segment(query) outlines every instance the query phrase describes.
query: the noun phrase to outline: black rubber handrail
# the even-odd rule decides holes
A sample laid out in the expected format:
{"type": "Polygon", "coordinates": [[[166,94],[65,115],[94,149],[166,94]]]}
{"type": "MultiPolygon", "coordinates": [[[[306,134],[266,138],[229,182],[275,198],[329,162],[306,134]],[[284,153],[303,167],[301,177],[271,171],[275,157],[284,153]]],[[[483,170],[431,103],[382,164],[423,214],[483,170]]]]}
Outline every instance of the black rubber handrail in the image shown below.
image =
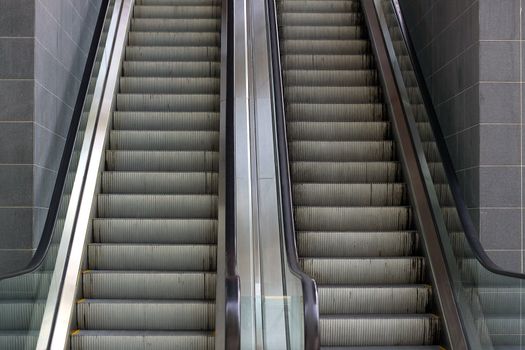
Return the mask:
{"type": "Polygon", "coordinates": [[[496,264],[492,260],[487,254],[478,239],[479,235],[473,223],[464,199],[444,136],[431,98],[414,47],[409,31],[407,29],[403,14],[398,0],[391,0],[403,37],[405,41],[409,58],[412,64],[417,81],[427,113],[433,133],[441,158],[445,172],[456,206],[457,211],[468,243],[473,252],[475,257],[483,267],[494,274],[521,279],[525,279],[525,274],[515,272],[502,269],[496,264]]]}
{"type": "Polygon", "coordinates": [[[225,288],[225,349],[232,350],[240,350],[241,345],[240,338],[240,279],[237,273],[237,258],[235,200],[235,152],[234,129],[234,104],[235,100],[234,63],[234,0],[228,0],[225,4],[227,7],[227,31],[226,94],[226,152],[225,156],[226,162],[225,221],[225,251],[226,265],[225,288]]]}
{"type": "Polygon", "coordinates": [[[80,120],[82,115],[84,103],[87,93],[103,27],[109,0],[102,0],[98,16],[84,70],[72,117],[58,171],[48,211],[41,238],[34,254],[28,264],[22,269],[10,272],[0,275],[0,280],[16,277],[33,272],[42,265],[46,257],[53,238],[54,228],[58,213],[63,190],[74,146],[80,120]]]}
{"type": "Polygon", "coordinates": [[[288,147],[284,105],[279,40],[279,35],[277,27],[277,17],[275,0],[268,0],[268,17],[270,36],[272,70],[275,110],[279,171],[281,191],[282,216],[287,260],[291,270],[301,281],[303,296],[304,328],[304,350],[320,350],[319,313],[317,287],[315,281],[302,270],[298,261],[294,219],[288,151],[288,147]]]}

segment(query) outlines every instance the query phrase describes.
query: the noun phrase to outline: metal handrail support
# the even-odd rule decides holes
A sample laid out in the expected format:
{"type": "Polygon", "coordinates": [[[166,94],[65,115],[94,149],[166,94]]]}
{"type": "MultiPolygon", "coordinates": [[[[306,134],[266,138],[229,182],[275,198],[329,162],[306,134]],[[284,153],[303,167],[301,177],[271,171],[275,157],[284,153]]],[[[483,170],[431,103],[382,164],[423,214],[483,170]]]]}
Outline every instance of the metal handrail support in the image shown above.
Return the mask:
{"type": "Polygon", "coordinates": [[[424,155],[419,138],[411,132],[411,127],[402,95],[398,88],[394,72],[391,65],[391,60],[376,9],[376,4],[374,0],[361,0],[361,2],[373,48],[389,112],[403,167],[405,177],[409,186],[409,192],[415,213],[416,223],[421,234],[425,252],[429,265],[430,275],[435,293],[437,306],[444,325],[444,341],[452,350],[465,350],[469,349],[453,290],[449,273],[442,248],[439,230],[443,229],[436,219],[433,211],[436,207],[431,205],[432,198],[429,198],[425,184],[425,178],[429,176],[428,168],[422,170],[422,164],[427,165],[420,160],[424,155]]]}
{"type": "Polygon", "coordinates": [[[295,231],[293,205],[292,199],[287,136],[283,95],[282,75],[279,42],[279,35],[277,25],[277,16],[275,0],[268,0],[268,17],[270,37],[272,74],[274,93],[277,144],[278,148],[277,155],[279,164],[280,186],[284,240],[286,249],[286,256],[291,272],[301,280],[303,299],[304,325],[304,350],[320,350],[320,321],[317,286],[315,281],[303,271],[299,265],[295,231]]]}
{"type": "Polygon", "coordinates": [[[58,304],[49,340],[49,346],[45,349],[62,350],[68,343],[70,326],[74,310],[80,273],[84,260],[86,244],[90,238],[88,233],[92,216],[93,202],[99,186],[99,179],[104,160],[104,153],[108,139],[108,135],[111,124],[111,116],[114,108],[122,62],[127,41],[128,30],[131,20],[134,0],[117,0],[115,6],[115,12],[121,11],[114,15],[110,25],[110,33],[114,34],[114,38],[111,38],[112,43],[107,43],[103,56],[101,72],[106,75],[103,88],[103,94],[98,107],[90,112],[86,133],[93,133],[93,139],[91,144],[84,143],[81,153],[81,158],[85,157],[88,159],[86,172],[79,173],[78,176],[82,176],[84,184],[82,189],[80,205],[70,226],[65,225],[72,233],[72,240],[66,245],[60,247],[59,256],[63,253],[67,258],[64,274],[53,276],[60,279],[62,287],[58,296],[58,304]]]}

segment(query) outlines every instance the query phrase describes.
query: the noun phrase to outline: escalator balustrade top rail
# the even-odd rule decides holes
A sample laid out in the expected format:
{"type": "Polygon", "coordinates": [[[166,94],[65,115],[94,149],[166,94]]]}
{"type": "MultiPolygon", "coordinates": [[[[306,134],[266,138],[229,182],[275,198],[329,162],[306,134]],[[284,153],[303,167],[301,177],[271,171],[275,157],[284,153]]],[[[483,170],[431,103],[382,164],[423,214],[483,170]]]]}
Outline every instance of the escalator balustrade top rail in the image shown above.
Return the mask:
{"type": "Polygon", "coordinates": [[[503,269],[495,263],[487,254],[478,239],[479,235],[470,215],[462,192],[442,130],[429,91],[425,82],[420,64],[415,53],[416,52],[404,19],[399,2],[399,0],[391,0],[398,24],[402,34],[410,61],[414,71],[423,101],[437,146],[438,147],[447,180],[452,192],[459,218],[461,221],[464,232],[472,250],[475,254],[476,259],[488,270],[495,274],[522,279],[525,279],[525,274],[511,271],[503,269]]]}
{"type": "Polygon", "coordinates": [[[74,148],[80,121],[84,110],[87,107],[84,105],[90,84],[90,80],[95,66],[96,57],[100,42],[107,10],[110,0],[103,0],[101,3],[97,21],[94,30],[93,35],[76,101],[66,139],[49,206],[41,237],[36,250],[31,259],[26,266],[18,270],[0,274],[0,281],[27,274],[32,272],[41,267],[46,257],[52,242],[55,230],[55,226],[58,215],[70,164],[74,148]]]}
{"type": "Polygon", "coordinates": [[[291,270],[301,281],[303,298],[304,323],[303,327],[304,345],[305,350],[320,350],[320,320],[317,287],[316,282],[299,267],[294,223],[290,173],[289,169],[288,148],[284,107],[281,59],[279,44],[278,21],[275,0],[268,0],[268,17],[271,51],[272,75],[274,94],[276,127],[279,169],[283,227],[286,250],[286,257],[291,270]]]}
{"type": "Polygon", "coordinates": [[[424,181],[426,201],[431,208],[432,219],[439,237],[439,241],[456,303],[466,341],[469,349],[523,349],[523,326],[524,314],[522,304],[524,274],[504,270],[493,262],[483,248],[462,194],[444,136],[415,52],[398,0],[361,0],[373,6],[373,11],[377,18],[388,55],[390,67],[394,74],[396,86],[409,131],[408,137],[417,153],[417,159],[420,176],[424,181]]]}

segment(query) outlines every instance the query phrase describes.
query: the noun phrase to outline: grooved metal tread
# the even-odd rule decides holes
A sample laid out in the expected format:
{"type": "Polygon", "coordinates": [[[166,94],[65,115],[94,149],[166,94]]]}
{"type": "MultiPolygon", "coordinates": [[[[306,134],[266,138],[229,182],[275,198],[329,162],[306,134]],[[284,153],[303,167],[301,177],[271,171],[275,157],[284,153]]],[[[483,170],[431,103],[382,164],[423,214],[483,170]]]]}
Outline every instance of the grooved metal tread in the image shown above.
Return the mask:
{"type": "Polygon", "coordinates": [[[101,350],[145,350],[200,349],[213,350],[215,344],[214,333],[209,331],[141,331],[119,330],[104,331],[94,330],[78,330],[72,333],[71,342],[73,348],[82,349],[89,348],[101,350]]]}
{"type": "Polygon", "coordinates": [[[219,145],[221,0],[136,0],[131,22],[108,143],[92,227],[93,237],[87,248],[86,270],[82,272],[81,294],[84,299],[78,300],[76,312],[78,330],[72,331],[71,349],[175,349],[209,350],[214,348],[217,239],[219,145]]]}
{"type": "MultiPolygon", "coordinates": [[[[420,238],[413,222],[413,214],[399,161],[372,51],[359,1],[349,0],[279,0],[277,6],[285,108],[297,247],[300,267],[317,282],[319,295],[321,344],[323,349],[437,349],[441,331],[439,318],[428,313],[432,304],[432,286],[426,284],[426,259],[420,255],[420,238]]],[[[428,125],[420,124],[426,153],[434,162],[438,157],[428,125]]],[[[443,179],[444,172],[437,162],[428,165],[434,178],[443,179]]],[[[451,203],[450,192],[444,187],[438,189],[438,198],[446,205],[451,203]]],[[[417,107],[413,109],[417,122],[423,121],[423,109],[417,107]]],[[[411,100],[419,102],[418,95],[410,91],[411,100]]]]}

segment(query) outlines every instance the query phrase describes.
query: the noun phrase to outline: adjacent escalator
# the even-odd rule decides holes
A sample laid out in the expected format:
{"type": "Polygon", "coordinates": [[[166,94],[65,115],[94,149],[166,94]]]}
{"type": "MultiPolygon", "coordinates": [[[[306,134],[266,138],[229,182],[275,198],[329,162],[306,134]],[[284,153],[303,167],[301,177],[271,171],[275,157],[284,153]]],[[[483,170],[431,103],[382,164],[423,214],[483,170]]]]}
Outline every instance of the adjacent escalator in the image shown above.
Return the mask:
{"type": "Polygon", "coordinates": [[[190,1],[180,0],[137,0],[134,7],[113,119],[101,182],[101,192],[96,199],[96,215],[92,224],[92,242],[87,247],[87,266],[81,277],[81,296],[76,305],[76,326],[71,336],[71,349],[183,349],[212,349],[214,345],[217,235],[219,147],[220,55],[221,5],[217,0],[190,1]]]}
{"type": "Polygon", "coordinates": [[[442,322],[435,312],[432,287],[429,282],[427,261],[423,253],[420,234],[417,230],[389,119],[361,6],[359,0],[278,0],[277,7],[288,151],[298,255],[301,266],[318,284],[321,347],[366,347],[391,348],[397,346],[411,346],[415,349],[438,348],[441,342],[442,322]]]}

